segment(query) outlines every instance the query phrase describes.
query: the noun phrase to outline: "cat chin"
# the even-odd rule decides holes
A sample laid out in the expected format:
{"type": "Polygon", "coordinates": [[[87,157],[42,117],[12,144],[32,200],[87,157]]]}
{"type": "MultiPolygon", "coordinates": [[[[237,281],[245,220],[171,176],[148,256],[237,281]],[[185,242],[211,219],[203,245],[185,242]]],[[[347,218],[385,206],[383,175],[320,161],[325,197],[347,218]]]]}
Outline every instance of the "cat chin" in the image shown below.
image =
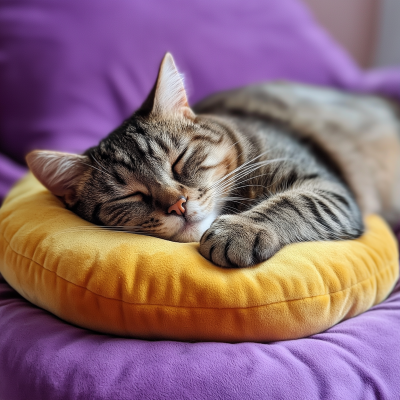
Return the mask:
{"type": "Polygon", "coordinates": [[[190,222],[185,224],[170,240],[178,242],[199,242],[204,232],[211,226],[212,222],[216,219],[217,215],[216,213],[212,213],[202,220],[195,222],[190,222]]]}
{"type": "Polygon", "coordinates": [[[176,242],[188,243],[186,242],[197,242],[201,239],[201,234],[198,230],[196,226],[190,226],[185,227],[185,229],[173,236],[173,238],[169,239],[176,242]]]}

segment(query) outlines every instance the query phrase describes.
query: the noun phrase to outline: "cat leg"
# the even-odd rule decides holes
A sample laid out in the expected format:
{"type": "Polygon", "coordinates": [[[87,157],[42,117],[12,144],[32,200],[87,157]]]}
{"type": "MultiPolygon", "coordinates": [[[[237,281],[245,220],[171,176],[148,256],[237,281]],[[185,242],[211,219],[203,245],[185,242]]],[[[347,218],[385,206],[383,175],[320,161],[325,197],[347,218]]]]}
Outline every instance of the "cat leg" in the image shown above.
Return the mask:
{"type": "Polygon", "coordinates": [[[200,242],[200,253],[206,258],[218,265],[224,267],[248,267],[266,260],[270,258],[285,245],[298,242],[311,241],[344,240],[358,238],[363,232],[363,224],[361,214],[357,205],[348,190],[340,183],[318,179],[279,193],[259,203],[247,211],[234,215],[225,215],[218,217],[203,235],[200,242]]]}

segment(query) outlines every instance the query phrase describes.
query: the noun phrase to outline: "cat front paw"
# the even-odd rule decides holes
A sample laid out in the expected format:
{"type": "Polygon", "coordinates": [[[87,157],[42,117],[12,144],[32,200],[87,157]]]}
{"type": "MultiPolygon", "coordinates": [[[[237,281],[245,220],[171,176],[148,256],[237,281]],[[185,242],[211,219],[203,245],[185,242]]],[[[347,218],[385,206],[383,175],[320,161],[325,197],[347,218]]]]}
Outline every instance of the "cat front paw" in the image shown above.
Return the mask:
{"type": "Polygon", "coordinates": [[[252,266],[268,259],[274,255],[280,248],[278,236],[274,231],[265,227],[255,224],[247,218],[239,215],[226,215],[218,218],[213,222],[211,226],[203,235],[200,241],[200,253],[206,258],[219,266],[227,268],[240,268],[252,266]]]}

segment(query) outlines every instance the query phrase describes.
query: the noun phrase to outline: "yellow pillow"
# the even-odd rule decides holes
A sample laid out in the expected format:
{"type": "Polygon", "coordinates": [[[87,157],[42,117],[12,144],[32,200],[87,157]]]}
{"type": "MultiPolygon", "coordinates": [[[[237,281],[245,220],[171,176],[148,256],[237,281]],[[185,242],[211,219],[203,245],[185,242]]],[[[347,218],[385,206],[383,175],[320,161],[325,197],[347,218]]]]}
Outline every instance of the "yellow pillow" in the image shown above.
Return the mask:
{"type": "Polygon", "coordinates": [[[398,276],[398,256],[397,243],[389,228],[378,216],[372,216],[367,219],[367,232],[359,239],[352,241],[303,243],[287,246],[271,259],[252,268],[231,270],[219,268],[202,257],[198,250],[198,243],[175,243],[156,238],[99,230],[81,230],[75,228],[94,226],[64,208],[61,203],[29,174],[12,190],[0,211],[0,269],[5,278],[20,294],[33,303],[76,325],[102,332],[141,338],[207,341],[269,341],[298,338],[322,331],[344,319],[355,316],[381,301],[389,294],[398,276]]]}

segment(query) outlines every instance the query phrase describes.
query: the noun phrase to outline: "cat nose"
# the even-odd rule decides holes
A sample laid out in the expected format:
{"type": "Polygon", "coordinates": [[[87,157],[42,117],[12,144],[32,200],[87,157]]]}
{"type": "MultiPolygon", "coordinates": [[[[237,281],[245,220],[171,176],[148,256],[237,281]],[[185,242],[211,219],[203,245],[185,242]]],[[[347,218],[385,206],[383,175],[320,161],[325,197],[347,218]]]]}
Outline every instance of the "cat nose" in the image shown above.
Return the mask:
{"type": "Polygon", "coordinates": [[[186,202],[187,201],[185,197],[181,196],[178,201],[174,204],[168,208],[168,213],[172,213],[174,210],[177,214],[178,215],[183,215],[185,212],[186,211],[184,207],[183,206],[186,202]]]}

